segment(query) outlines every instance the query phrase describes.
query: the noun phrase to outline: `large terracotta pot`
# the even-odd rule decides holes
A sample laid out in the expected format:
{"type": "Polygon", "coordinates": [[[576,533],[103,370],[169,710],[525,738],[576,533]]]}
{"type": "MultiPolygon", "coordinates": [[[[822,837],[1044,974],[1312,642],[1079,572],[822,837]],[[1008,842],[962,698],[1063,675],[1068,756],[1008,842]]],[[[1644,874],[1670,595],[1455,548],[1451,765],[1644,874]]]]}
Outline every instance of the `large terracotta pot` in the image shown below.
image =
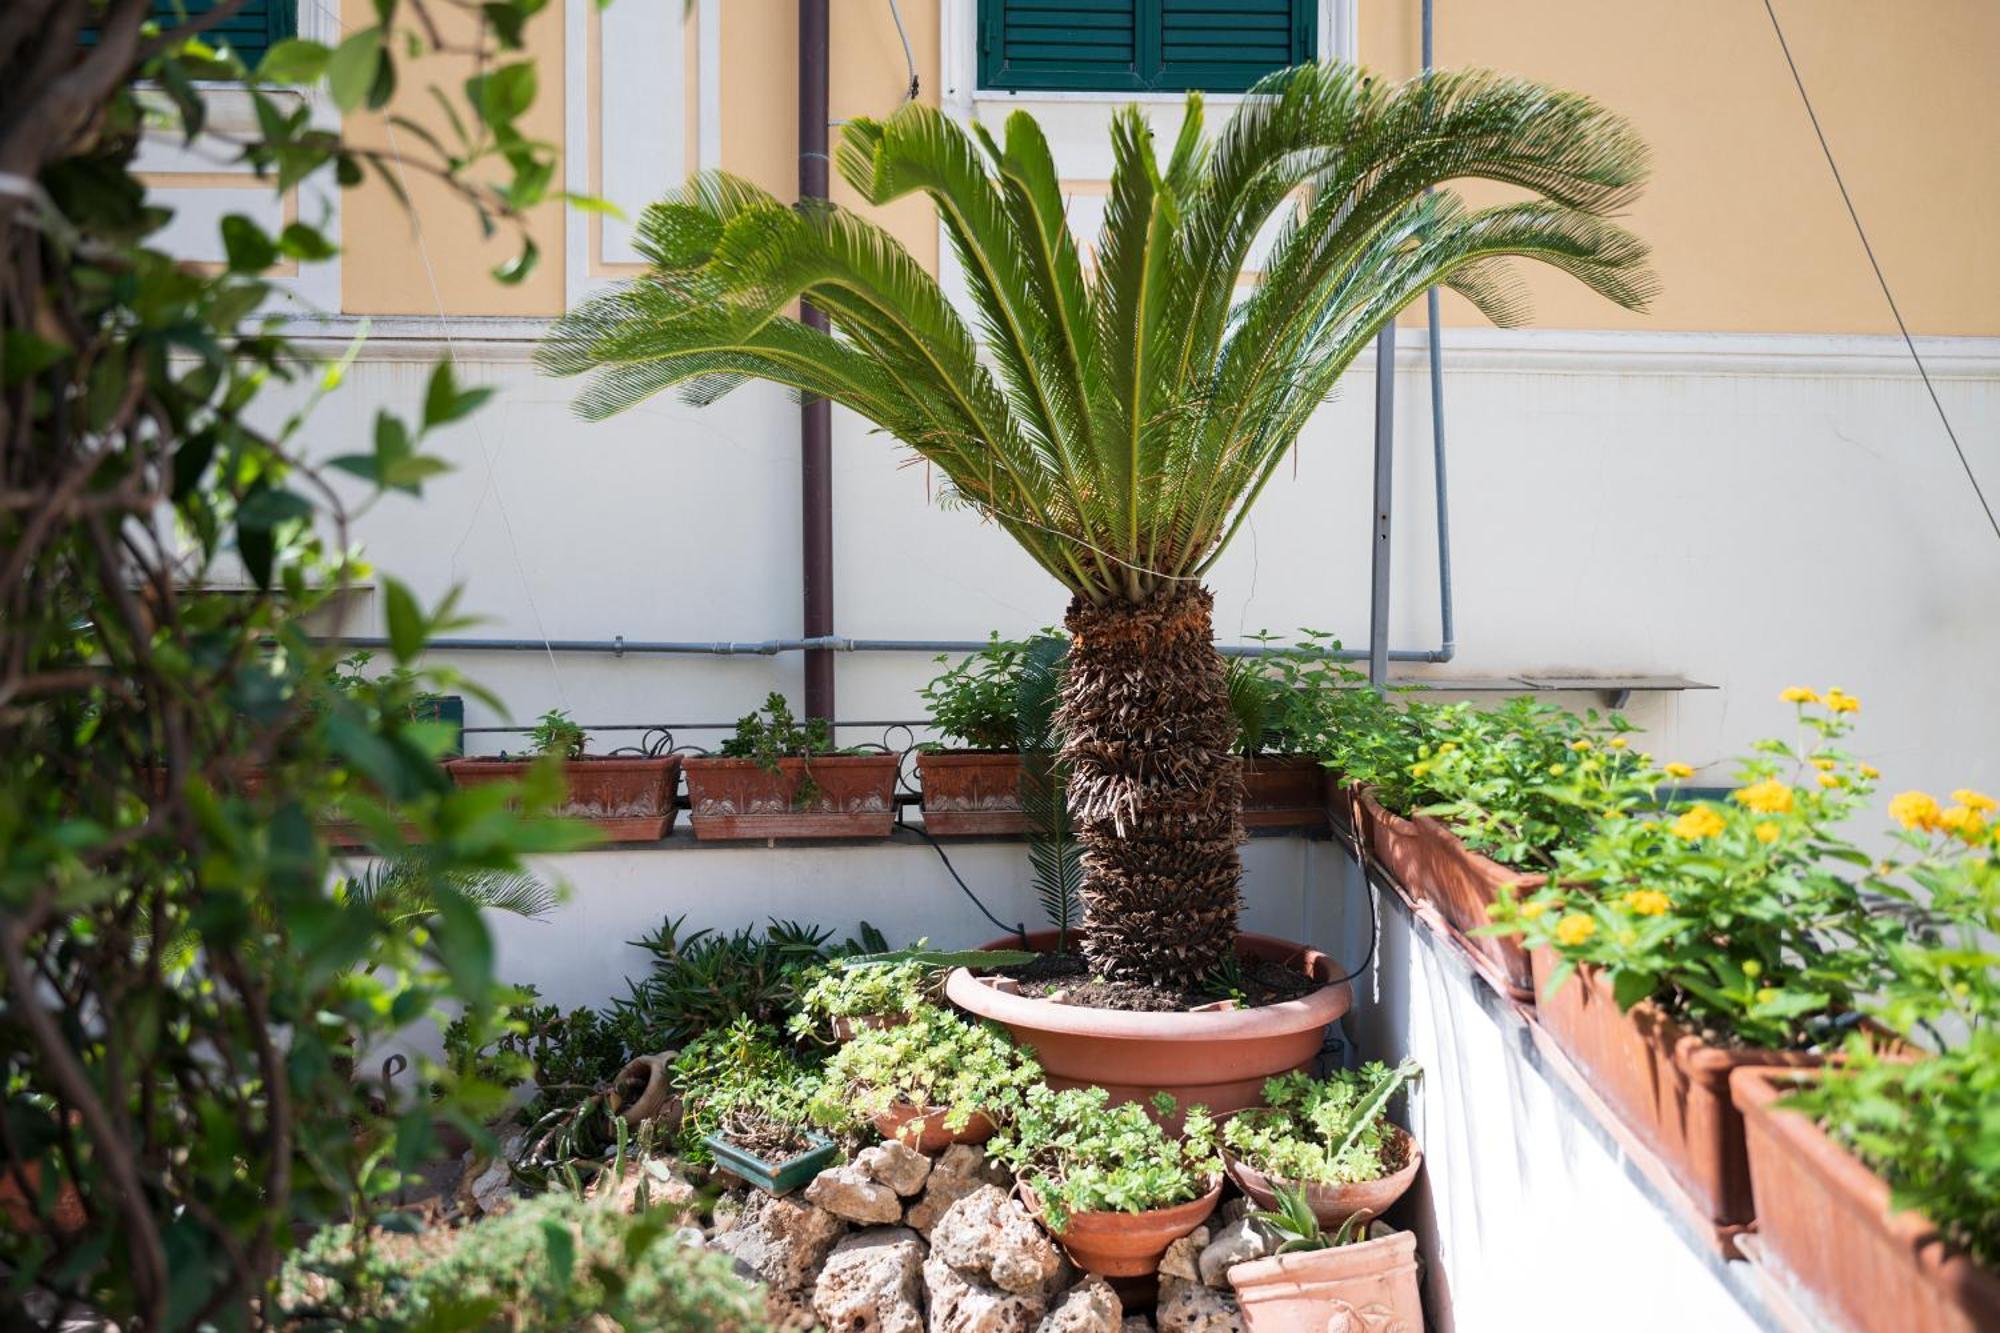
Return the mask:
{"type": "Polygon", "coordinates": [[[1260,755],[1242,760],[1244,795],[1241,820],[1246,828],[1288,828],[1313,829],[1321,826],[1325,818],[1322,766],[1316,757],[1300,755],[1260,755]]]}
{"type": "MultiPolygon", "coordinates": [[[[1035,1051],[1051,1087],[1106,1087],[1115,1102],[1147,1100],[1157,1091],[1167,1091],[1183,1106],[1202,1104],[1217,1114],[1260,1103],[1266,1078],[1307,1066],[1321,1050],[1325,1028],[1348,1010],[1352,994],[1333,960],[1313,949],[1272,937],[1247,933],[1238,935],[1239,950],[1248,957],[1298,965],[1306,975],[1328,983],[1300,998],[1258,1007],[1186,1013],[1131,1012],[1092,1008],[1008,993],[963,968],[947,978],[946,995],[963,1010],[1006,1026],[1016,1040],[1035,1051]]],[[[1027,948],[1048,951],[1058,944],[1056,931],[1030,932],[1027,948]]],[[[982,946],[997,949],[1018,947],[1011,937],[982,946]]]]}
{"type": "Polygon", "coordinates": [[[954,1130],[946,1125],[949,1107],[917,1107],[900,1103],[874,1116],[872,1123],[883,1139],[897,1139],[905,1145],[928,1155],[936,1155],[955,1143],[980,1144],[991,1138],[997,1130],[994,1122],[983,1113],[974,1113],[962,1128],[954,1130]]]}
{"type": "MultiPolygon", "coordinates": [[[[563,803],[551,813],[595,824],[614,842],[656,841],[666,836],[678,813],[677,795],[681,758],[671,756],[586,756],[565,761],[563,769],[567,791],[563,803]]],[[[474,758],[449,761],[445,766],[454,782],[465,788],[521,779],[533,760],[504,758],[474,758]]]]}
{"type": "Polygon", "coordinates": [[[926,830],[937,836],[1024,834],[1028,822],[1020,800],[1021,756],[1015,752],[973,751],[919,751],[916,760],[926,830]]]}
{"type": "Polygon", "coordinates": [[[1756,1216],[1741,1116],[1730,1096],[1729,1081],[1733,1070],[1750,1066],[1814,1067],[1825,1062],[1819,1053],[1720,1049],[1687,1032],[1652,1003],[1644,1001],[1621,1013],[1608,983],[1594,969],[1581,968],[1552,993],[1547,983],[1561,962],[1554,950],[1540,947],[1531,954],[1541,1022],[1560,1047],[1578,1066],[1593,1088],[1658,1157],[1695,1204],[1719,1228],[1741,1228],[1756,1216]]]}
{"type": "Polygon", "coordinates": [[[1422,835],[1415,821],[1389,812],[1380,805],[1371,790],[1364,790],[1359,798],[1369,847],[1375,858],[1410,897],[1421,900],[1425,897],[1422,872],[1425,853],[1422,835]]]}
{"type": "MultiPolygon", "coordinates": [[[[1422,1166],[1422,1154],[1412,1136],[1399,1126],[1392,1126],[1393,1133],[1404,1142],[1405,1165],[1394,1173],[1369,1181],[1338,1185],[1305,1185],[1306,1200],[1323,1229],[1332,1232],[1357,1213],[1365,1213],[1371,1218],[1379,1217],[1409,1190],[1422,1166]]],[[[1225,1147],[1222,1154],[1227,1174],[1262,1209],[1275,1210],[1279,1203],[1271,1179],[1225,1147]]],[[[1280,1180],[1277,1184],[1293,1183],[1280,1180]]]]}
{"type": "MultiPolygon", "coordinates": [[[[1213,1212],[1221,1198],[1222,1184],[1220,1178],[1199,1200],[1138,1213],[1104,1211],[1071,1213],[1064,1231],[1053,1232],[1075,1264],[1084,1271],[1109,1278],[1147,1277],[1154,1274],[1171,1243],[1196,1230],[1213,1212]]],[[[1022,1200],[1039,1221],[1043,1218],[1042,1208],[1031,1186],[1021,1185],[1022,1200]]]]}
{"type": "Polygon", "coordinates": [[[1255,1333],[1424,1333],[1414,1233],[1399,1231],[1349,1245],[1277,1256],[1236,1265],[1228,1270],[1228,1279],[1236,1294],[1245,1328],[1255,1333]]]}
{"type": "Polygon", "coordinates": [[[1750,1171],[1757,1199],[1760,1257],[1809,1292],[1815,1305],[1863,1333],[1980,1333],[2000,1328],[2000,1277],[1949,1247],[1919,1214],[1893,1209],[1889,1186],[1807,1117],[1774,1104],[1785,1093],[1783,1072],[1745,1067],[1731,1075],[1732,1096],[1745,1121],[1750,1171]]]}
{"type": "Polygon", "coordinates": [[[695,756],[686,759],[691,823],[698,840],[750,840],[788,838],[884,838],[892,831],[895,812],[894,791],[901,758],[893,753],[779,759],[777,773],[764,770],[754,759],[695,756]],[[798,804],[795,796],[809,773],[818,790],[811,800],[798,804]]]}
{"type": "Polygon", "coordinates": [[[1414,821],[1420,840],[1420,892],[1458,933],[1461,943],[1475,955],[1475,963],[1511,997],[1527,1004],[1535,1000],[1535,985],[1528,953],[1518,937],[1501,937],[1471,933],[1490,924],[1489,908],[1498,901],[1501,887],[1512,884],[1520,895],[1539,889],[1547,881],[1544,875],[1522,873],[1500,864],[1466,846],[1446,825],[1425,815],[1418,815],[1414,821]]]}

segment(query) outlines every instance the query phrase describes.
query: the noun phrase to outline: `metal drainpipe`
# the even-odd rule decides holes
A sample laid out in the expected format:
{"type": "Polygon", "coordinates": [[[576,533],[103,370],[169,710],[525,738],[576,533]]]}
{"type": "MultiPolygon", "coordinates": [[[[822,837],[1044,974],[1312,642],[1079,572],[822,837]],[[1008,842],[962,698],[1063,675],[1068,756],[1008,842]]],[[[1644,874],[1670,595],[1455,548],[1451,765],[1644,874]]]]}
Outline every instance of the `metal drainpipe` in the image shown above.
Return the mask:
{"type": "MultiPolygon", "coordinates": [[[[802,402],[800,443],[803,634],[808,641],[831,636],[834,628],[830,402],[809,396],[802,402]]],[[[829,0],[800,0],[798,75],[798,186],[801,204],[829,197],[829,0]]],[[[833,719],[835,708],[835,658],[824,648],[812,648],[804,653],[804,702],[806,716],[833,719]]],[[[827,331],[826,314],[802,302],[801,319],[810,328],[827,331]]]]}
{"type": "MultiPolygon", "coordinates": [[[[1441,641],[1433,661],[1450,662],[1455,655],[1453,589],[1440,338],[1440,295],[1435,286],[1427,291],[1427,349],[1432,422],[1441,641]]],[[[1433,17],[1434,0],[1423,0],[1421,54],[1423,73],[1430,73],[1434,65],[1433,17]]]]}

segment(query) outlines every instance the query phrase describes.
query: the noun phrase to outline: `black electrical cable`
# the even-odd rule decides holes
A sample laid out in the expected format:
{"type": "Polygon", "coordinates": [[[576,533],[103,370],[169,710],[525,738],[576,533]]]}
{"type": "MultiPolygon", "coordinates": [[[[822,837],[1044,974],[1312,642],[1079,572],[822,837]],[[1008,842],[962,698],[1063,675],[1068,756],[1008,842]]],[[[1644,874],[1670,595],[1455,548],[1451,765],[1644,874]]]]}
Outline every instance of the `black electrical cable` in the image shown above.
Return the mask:
{"type": "Polygon", "coordinates": [[[1764,5],[1797,89],[1839,192],[1900,333],[1971,486],[1996,536],[2000,539],[2000,522],[1986,496],[1949,419],[1902,315],[1850,195],[1787,41],[1771,0],[1764,0],[1764,5]]]}
{"type": "Polygon", "coordinates": [[[941,844],[920,825],[904,823],[900,826],[917,833],[933,848],[956,884],[987,920],[1000,930],[1016,935],[1021,942],[1022,948],[1026,950],[1028,941],[1025,923],[1020,923],[1010,926],[994,916],[972,890],[953,865],[941,844]]]}

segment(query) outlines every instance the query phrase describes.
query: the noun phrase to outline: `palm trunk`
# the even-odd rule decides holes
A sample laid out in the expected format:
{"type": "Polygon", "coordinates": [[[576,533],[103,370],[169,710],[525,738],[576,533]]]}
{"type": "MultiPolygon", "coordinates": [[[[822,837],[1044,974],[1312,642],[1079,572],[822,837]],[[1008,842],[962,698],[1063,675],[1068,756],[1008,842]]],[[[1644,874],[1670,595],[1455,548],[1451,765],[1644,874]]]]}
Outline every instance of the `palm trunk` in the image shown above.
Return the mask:
{"type": "Polygon", "coordinates": [[[1096,606],[1073,600],[1065,622],[1072,636],[1060,720],[1084,872],[1082,950],[1100,976],[1184,987],[1224,966],[1233,956],[1239,902],[1242,780],[1231,752],[1236,733],[1222,663],[1212,642],[1212,594],[1194,585],[1140,604],[1096,606]]]}

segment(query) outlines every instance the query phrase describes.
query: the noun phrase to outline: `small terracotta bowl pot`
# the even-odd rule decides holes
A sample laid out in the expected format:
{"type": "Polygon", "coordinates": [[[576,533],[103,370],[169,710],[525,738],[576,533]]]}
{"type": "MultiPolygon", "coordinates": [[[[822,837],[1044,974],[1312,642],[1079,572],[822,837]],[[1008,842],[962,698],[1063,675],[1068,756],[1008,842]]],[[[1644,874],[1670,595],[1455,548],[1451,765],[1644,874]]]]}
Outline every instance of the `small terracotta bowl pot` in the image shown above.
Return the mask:
{"type": "Polygon", "coordinates": [[[905,1104],[899,1104],[873,1116],[873,1125],[884,1139],[896,1139],[908,1146],[928,1155],[936,1155],[955,1143],[978,1144],[990,1139],[996,1131],[995,1123],[983,1113],[975,1113],[962,1129],[952,1130],[945,1125],[948,1107],[917,1107],[905,1104]]]}
{"type": "MultiPolygon", "coordinates": [[[[1356,1213],[1366,1212],[1371,1220],[1379,1217],[1411,1187],[1422,1165],[1422,1153],[1411,1135],[1399,1126],[1392,1126],[1393,1132],[1404,1144],[1405,1165],[1394,1173],[1369,1181],[1340,1185],[1307,1184],[1305,1191],[1308,1203],[1323,1229],[1335,1231],[1356,1213]]],[[[1225,1146],[1221,1151],[1228,1176],[1263,1210],[1276,1210],[1278,1203],[1274,1186],[1291,1182],[1274,1181],[1235,1155],[1225,1146]]]]}
{"type": "MultiPolygon", "coordinates": [[[[1109,1278],[1149,1277],[1155,1273],[1170,1244],[1195,1230],[1213,1213],[1221,1197],[1222,1181],[1219,1176],[1213,1188],[1201,1197],[1190,1202],[1138,1213],[1104,1211],[1072,1213],[1065,1231],[1054,1233],[1077,1266],[1090,1273],[1109,1278]]],[[[1044,1212],[1032,1188],[1023,1183],[1019,1188],[1022,1201],[1039,1221],[1044,1212]]]]}

